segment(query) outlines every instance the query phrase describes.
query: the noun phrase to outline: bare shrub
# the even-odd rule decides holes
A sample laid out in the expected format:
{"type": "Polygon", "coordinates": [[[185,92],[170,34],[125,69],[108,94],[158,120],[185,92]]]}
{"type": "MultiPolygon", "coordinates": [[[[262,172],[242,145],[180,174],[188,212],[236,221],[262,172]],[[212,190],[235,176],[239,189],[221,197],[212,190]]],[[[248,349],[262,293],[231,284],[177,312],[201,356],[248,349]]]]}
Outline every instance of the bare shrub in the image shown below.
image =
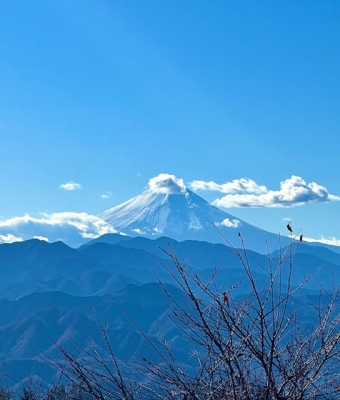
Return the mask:
{"type": "Polygon", "coordinates": [[[181,333],[181,338],[186,345],[189,353],[187,362],[179,362],[176,356],[176,347],[168,336],[160,320],[157,340],[136,327],[158,357],[158,362],[137,353],[134,360],[122,362],[115,355],[107,334],[107,324],[103,324],[97,319],[98,328],[104,337],[107,349],[106,354],[100,354],[95,343],[88,337],[92,350],[84,354],[70,352],[56,345],[62,356],[62,361],[49,360],[74,384],[97,399],[180,399],[215,400],[230,399],[239,400],[338,399],[340,395],[340,373],[338,364],[340,351],[340,317],[338,311],[340,290],[333,284],[329,291],[320,285],[317,301],[309,305],[304,303],[302,290],[310,280],[315,278],[314,274],[303,279],[299,285],[293,285],[293,258],[299,244],[293,237],[289,246],[281,251],[279,257],[273,257],[268,250],[267,264],[261,267],[265,280],[259,283],[254,275],[243,240],[242,236],[240,250],[229,246],[228,251],[234,252],[244,272],[244,281],[227,288],[217,285],[216,278],[219,273],[219,267],[215,268],[209,279],[202,279],[201,274],[177,258],[175,249],[169,245],[164,251],[168,257],[168,262],[163,266],[183,294],[180,301],[172,295],[165,285],[159,282],[161,288],[169,300],[169,312],[167,316],[181,333]],[[242,293],[239,289],[245,284],[252,289],[247,293],[242,293]],[[302,312],[307,309],[312,322],[302,312]]]}

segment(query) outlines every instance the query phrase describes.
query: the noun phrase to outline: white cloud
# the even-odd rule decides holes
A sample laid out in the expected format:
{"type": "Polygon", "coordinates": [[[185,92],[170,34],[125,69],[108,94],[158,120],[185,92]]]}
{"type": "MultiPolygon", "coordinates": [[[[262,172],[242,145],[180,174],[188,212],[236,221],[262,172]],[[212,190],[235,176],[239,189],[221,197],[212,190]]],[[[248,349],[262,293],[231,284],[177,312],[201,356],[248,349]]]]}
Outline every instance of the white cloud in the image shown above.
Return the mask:
{"type": "Polygon", "coordinates": [[[78,183],[71,181],[67,182],[69,183],[61,184],[59,188],[66,190],[71,191],[82,189],[82,186],[78,183]]]}
{"type": "Polygon", "coordinates": [[[140,228],[135,228],[137,229],[132,229],[132,231],[141,235],[147,234],[146,233],[146,232],[141,230],[140,228]]]}
{"type": "Polygon", "coordinates": [[[37,217],[26,215],[20,217],[16,217],[0,221],[0,238],[5,237],[10,240],[11,236],[25,240],[35,237],[48,239],[48,241],[53,242],[57,240],[62,240],[66,243],[72,246],[76,246],[84,242],[84,239],[95,238],[106,233],[115,233],[116,231],[111,225],[100,218],[96,216],[88,214],[84,212],[80,213],[72,212],[64,212],[60,213],[42,213],[37,217]]]}
{"type": "Polygon", "coordinates": [[[202,190],[217,191],[223,193],[232,193],[243,192],[259,194],[268,192],[266,186],[259,185],[254,181],[250,179],[246,178],[236,179],[230,182],[222,184],[217,184],[211,181],[207,182],[195,180],[189,184],[189,187],[194,190],[202,190]]]}
{"type": "Polygon", "coordinates": [[[223,226],[227,227],[236,228],[240,226],[241,222],[238,220],[236,219],[230,220],[228,217],[221,222],[214,224],[217,226],[223,226]]]}
{"type": "Polygon", "coordinates": [[[107,199],[111,198],[112,194],[111,190],[110,192],[109,190],[107,193],[101,195],[101,198],[106,199],[107,199]]]}
{"type": "Polygon", "coordinates": [[[182,178],[177,178],[173,175],[162,173],[157,176],[150,179],[148,185],[149,185],[149,189],[157,193],[172,194],[180,194],[186,192],[186,187],[182,178]]]}
{"type": "Polygon", "coordinates": [[[43,241],[49,242],[48,238],[47,238],[43,236],[33,236],[33,239],[37,239],[43,241]]]}
{"type": "Polygon", "coordinates": [[[21,237],[17,237],[11,234],[7,234],[3,235],[0,234],[0,243],[7,243],[22,242],[24,239],[21,237]]]}
{"type": "Polygon", "coordinates": [[[306,183],[300,176],[293,176],[281,182],[279,190],[271,190],[248,179],[240,179],[220,185],[213,182],[193,181],[189,186],[195,190],[210,190],[219,191],[226,194],[225,196],[215,199],[212,204],[225,208],[238,207],[290,207],[302,205],[307,203],[311,203],[335,201],[339,201],[340,197],[329,193],[326,188],[314,182],[306,183]]]}
{"type": "Polygon", "coordinates": [[[322,235],[320,239],[318,239],[306,237],[304,235],[303,239],[304,241],[309,242],[319,242],[325,244],[336,246],[340,246],[340,239],[336,239],[335,237],[328,237],[326,238],[323,236],[322,235]]]}

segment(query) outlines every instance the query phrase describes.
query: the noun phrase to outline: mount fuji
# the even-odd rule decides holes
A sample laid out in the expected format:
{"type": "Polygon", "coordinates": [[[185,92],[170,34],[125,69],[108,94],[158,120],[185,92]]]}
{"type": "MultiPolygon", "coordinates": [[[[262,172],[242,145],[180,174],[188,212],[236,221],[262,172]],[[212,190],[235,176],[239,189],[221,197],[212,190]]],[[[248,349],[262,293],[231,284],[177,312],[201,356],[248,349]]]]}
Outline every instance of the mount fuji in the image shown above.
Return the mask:
{"type": "MultiPolygon", "coordinates": [[[[167,236],[178,241],[189,240],[207,241],[213,243],[226,243],[225,239],[234,246],[239,247],[241,243],[239,232],[243,236],[246,248],[262,253],[267,251],[266,242],[272,251],[278,249],[280,245],[278,235],[265,231],[231,215],[210,204],[204,199],[185,187],[183,181],[171,175],[163,174],[150,180],[148,189],[141,194],[121,204],[107,210],[98,216],[113,226],[117,231],[130,236],[142,236],[154,239],[161,236],[167,236]]],[[[289,239],[281,236],[281,245],[287,244],[289,239]]]]}

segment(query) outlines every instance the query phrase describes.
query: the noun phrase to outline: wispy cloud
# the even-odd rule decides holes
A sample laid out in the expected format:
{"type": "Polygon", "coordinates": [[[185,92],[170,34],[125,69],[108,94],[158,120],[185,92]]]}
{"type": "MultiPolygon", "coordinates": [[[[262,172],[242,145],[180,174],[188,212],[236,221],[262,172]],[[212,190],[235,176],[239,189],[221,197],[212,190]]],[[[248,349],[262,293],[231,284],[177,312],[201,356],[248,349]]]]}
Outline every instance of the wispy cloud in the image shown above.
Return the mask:
{"type": "Polygon", "coordinates": [[[37,239],[43,241],[49,242],[49,239],[43,236],[33,236],[33,239],[37,239]]]}
{"type": "Polygon", "coordinates": [[[319,242],[325,244],[336,246],[340,246],[340,239],[338,239],[334,237],[326,237],[322,236],[318,239],[307,237],[303,237],[303,240],[307,242],[319,242]]]}
{"type": "Polygon", "coordinates": [[[267,188],[263,185],[259,185],[254,181],[250,179],[246,178],[236,179],[230,182],[222,184],[218,184],[212,181],[207,182],[203,181],[195,180],[189,184],[189,187],[194,190],[202,190],[217,191],[223,193],[227,193],[231,194],[232,193],[243,192],[259,194],[267,192],[267,188]]]}
{"type": "Polygon", "coordinates": [[[62,184],[58,187],[60,188],[68,191],[72,191],[82,189],[82,188],[81,184],[73,182],[74,181],[69,181],[68,183],[62,184]]]}
{"type": "Polygon", "coordinates": [[[280,190],[275,190],[269,189],[263,185],[259,185],[254,181],[247,178],[243,178],[222,184],[218,184],[214,182],[194,181],[188,185],[194,190],[203,190],[218,191],[222,193],[226,193],[226,195],[213,201],[214,205],[226,208],[239,207],[290,207],[299,206],[308,203],[327,202],[340,200],[340,196],[330,194],[326,188],[314,182],[308,183],[300,177],[294,175],[280,183],[280,190]]]}
{"type": "Polygon", "coordinates": [[[102,200],[103,199],[107,199],[111,198],[112,194],[112,193],[113,192],[110,191],[106,192],[107,193],[101,195],[102,200]]]}
{"type": "Polygon", "coordinates": [[[17,237],[11,234],[7,234],[1,235],[0,233],[0,243],[7,243],[22,242],[24,239],[21,237],[17,237]]]}
{"type": "Polygon", "coordinates": [[[64,212],[60,213],[42,213],[37,217],[26,215],[12,218],[0,221],[0,238],[2,242],[6,242],[30,239],[35,237],[43,240],[47,240],[51,242],[58,240],[62,240],[71,245],[77,245],[81,243],[86,239],[95,238],[106,233],[115,233],[116,231],[112,226],[97,216],[91,215],[84,212],[80,213],[72,212],[64,212]]]}

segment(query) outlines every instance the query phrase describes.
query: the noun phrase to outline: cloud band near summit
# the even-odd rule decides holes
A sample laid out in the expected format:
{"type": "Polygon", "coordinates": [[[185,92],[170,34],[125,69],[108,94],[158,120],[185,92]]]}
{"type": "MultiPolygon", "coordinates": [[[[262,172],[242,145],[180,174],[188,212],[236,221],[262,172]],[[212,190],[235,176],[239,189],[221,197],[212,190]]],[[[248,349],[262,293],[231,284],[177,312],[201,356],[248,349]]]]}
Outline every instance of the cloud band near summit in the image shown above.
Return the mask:
{"type": "Polygon", "coordinates": [[[217,191],[226,195],[215,199],[212,203],[213,205],[225,208],[242,207],[289,207],[300,206],[309,203],[340,201],[340,196],[330,194],[326,188],[314,182],[308,183],[299,176],[292,175],[290,178],[280,182],[280,188],[277,190],[268,189],[266,186],[257,184],[256,182],[248,178],[236,179],[230,182],[219,184],[212,181],[193,180],[188,186],[195,191],[217,191]]]}

